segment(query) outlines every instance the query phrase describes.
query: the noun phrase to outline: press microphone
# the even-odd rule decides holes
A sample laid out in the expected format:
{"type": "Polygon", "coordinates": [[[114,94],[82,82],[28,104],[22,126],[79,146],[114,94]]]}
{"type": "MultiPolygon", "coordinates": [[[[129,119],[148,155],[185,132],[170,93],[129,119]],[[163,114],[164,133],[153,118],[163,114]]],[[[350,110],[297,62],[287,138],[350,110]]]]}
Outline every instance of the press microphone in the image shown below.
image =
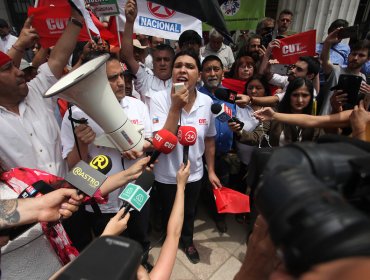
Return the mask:
{"type": "Polygon", "coordinates": [[[155,162],[155,161],[161,153],[167,154],[174,150],[177,144],[177,138],[174,134],[169,131],[165,129],[161,129],[155,134],[152,142],[155,149],[155,150],[152,155],[149,162],[148,161],[147,166],[149,166],[155,162]]]}
{"type": "Polygon", "coordinates": [[[236,100],[240,99],[240,98],[237,94],[237,92],[226,88],[217,88],[214,93],[215,97],[226,102],[228,102],[234,104],[236,100]]]}
{"type": "Polygon", "coordinates": [[[139,211],[143,208],[150,196],[149,193],[152,186],[155,178],[152,172],[145,169],[141,175],[137,179],[134,183],[130,183],[126,185],[126,186],[119,196],[119,198],[124,202],[120,209],[125,208],[122,218],[127,214],[129,210],[133,208],[139,211]]]}
{"type": "MultiPolygon", "coordinates": [[[[34,183],[26,188],[19,194],[18,198],[26,198],[39,197],[50,192],[54,191],[55,189],[45,182],[46,181],[41,180],[34,183]]],[[[9,236],[9,240],[13,240],[35,225],[37,223],[30,223],[32,224],[28,224],[11,228],[2,230],[0,232],[0,236],[9,236]]]]}
{"type": "Polygon", "coordinates": [[[91,197],[93,197],[95,193],[101,186],[107,178],[106,174],[111,170],[112,166],[112,162],[109,156],[102,155],[98,155],[91,160],[90,164],[88,164],[82,160],[77,163],[67,175],[65,178],[65,180],[75,187],[81,192],[91,197]]]}
{"type": "Polygon", "coordinates": [[[197,132],[195,128],[191,126],[180,126],[178,130],[178,139],[179,143],[183,145],[183,163],[186,165],[188,161],[189,146],[194,145],[197,139],[197,132]]]}
{"type": "Polygon", "coordinates": [[[244,126],[244,122],[241,121],[237,118],[232,116],[232,111],[227,105],[223,103],[224,104],[212,104],[211,106],[211,110],[213,114],[215,114],[217,119],[221,122],[235,122],[239,124],[240,126],[239,130],[243,130],[242,129],[244,126]]]}

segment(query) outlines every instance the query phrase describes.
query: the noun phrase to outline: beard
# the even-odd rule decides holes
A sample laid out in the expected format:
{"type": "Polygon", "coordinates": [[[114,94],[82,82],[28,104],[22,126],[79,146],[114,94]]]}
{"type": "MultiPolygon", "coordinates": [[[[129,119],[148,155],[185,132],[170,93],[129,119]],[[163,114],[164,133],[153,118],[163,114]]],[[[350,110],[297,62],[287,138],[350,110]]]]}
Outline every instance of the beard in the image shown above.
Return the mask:
{"type": "Polygon", "coordinates": [[[209,88],[216,88],[220,85],[220,81],[218,80],[207,80],[205,83],[205,85],[209,88]]]}

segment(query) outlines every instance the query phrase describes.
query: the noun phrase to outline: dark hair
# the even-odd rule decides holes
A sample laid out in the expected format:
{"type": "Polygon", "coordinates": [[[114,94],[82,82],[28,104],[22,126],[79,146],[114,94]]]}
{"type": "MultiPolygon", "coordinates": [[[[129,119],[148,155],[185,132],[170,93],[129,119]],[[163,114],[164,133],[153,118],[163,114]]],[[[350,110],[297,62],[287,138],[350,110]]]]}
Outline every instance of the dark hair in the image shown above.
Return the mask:
{"type": "Polygon", "coordinates": [[[256,71],[256,65],[254,60],[251,56],[243,55],[244,56],[237,57],[237,58],[230,69],[231,70],[227,73],[225,73],[225,77],[230,78],[236,78],[237,72],[238,74],[238,69],[241,64],[241,62],[242,58],[246,58],[248,61],[248,62],[252,64],[254,71],[253,73],[257,72],[256,71]]]}
{"type": "Polygon", "coordinates": [[[9,28],[9,26],[8,22],[4,19],[0,18],[0,28],[4,28],[5,27],[9,28]]]}
{"type": "Polygon", "coordinates": [[[292,11],[288,9],[283,9],[279,14],[279,19],[281,15],[286,14],[291,15],[292,18],[294,15],[292,11]]]}
{"type": "Polygon", "coordinates": [[[328,34],[332,32],[337,28],[342,27],[348,27],[349,25],[348,21],[347,21],[343,19],[338,19],[334,21],[330,24],[330,25],[328,29],[328,34]]]}
{"type": "Polygon", "coordinates": [[[182,48],[185,43],[189,43],[196,44],[200,46],[202,45],[202,39],[198,33],[196,31],[192,30],[185,30],[180,36],[178,42],[180,49],[182,48]]]}
{"type": "Polygon", "coordinates": [[[364,40],[359,40],[361,41],[358,41],[349,47],[351,48],[351,52],[356,51],[367,49],[368,51],[368,59],[370,56],[370,42],[368,42],[364,40]]]}
{"type": "Polygon", "coordinates": [[[278,107],[278,111],[281,113],[292,113],[291,109],[291,105],[290,101],[291,95],[295,90],[305,85],[307,87],[311,97],[309,104],[303,109],[302,113],[311,115],[312,113],[312,108],[314,95],[313,94],[314,90],[312,81],[308,79],[304,78],[296,78],[289,83],[284,96],[282,100],[279,104],[278,107]]]}
{"type": "Polygon", "coordinates": [[[307,73],[308,74],[314,74],[314,77],[319,73],[321,65],[320,64],[319,60],[311,56],[302,56],[298,58],[300,59],[298,60],[306,62],[308,64],[307,73]]]}
{"type": "Polygon", "coordinates": [[[152,55],[154,55],[154,52],[159,51],[168,51],[170,52],[172,57],[175,55],[175,51],[174,50],[170,45],[166,44],[160,44],[155,47],[154,47],[152,51],[152,55]]]}
{"type": "Polygon", "coordinates": [[[264,88],[265,92],[265,96],[270,96],[271,94],[270,86],[265,76],[257,74],[255,74],[249,79],[245,85],[244,94],[247,94],[247,90],[248,86],[249,85],[251,81],[257,80],[261,83],[264,88]]]}
{"type": "Polygon", "coordinates": [[[172,67],[173,69],[174,63],[178,57],[187,55],[188,56],[192,57],[195,60],[198,71],[201,71],[201,66],[200,61],[198,56],[195,52],[195,51],[191,49],[186,49],[188,50],[184,50],[177,53],[174,58],[172,63],[172,67]]]}
{"type": "Polygon", "coordinates": [[[203,70],[204,64],[209,61],[213,61],[215,60],[219,62],[221,66],[222,70],[223,68],[224,67],[222,62],[220,58],[218,56],[214,55],[209,55],[207,56],[206,56],[202,62],[201,67],[202,71],[203,70]]]}

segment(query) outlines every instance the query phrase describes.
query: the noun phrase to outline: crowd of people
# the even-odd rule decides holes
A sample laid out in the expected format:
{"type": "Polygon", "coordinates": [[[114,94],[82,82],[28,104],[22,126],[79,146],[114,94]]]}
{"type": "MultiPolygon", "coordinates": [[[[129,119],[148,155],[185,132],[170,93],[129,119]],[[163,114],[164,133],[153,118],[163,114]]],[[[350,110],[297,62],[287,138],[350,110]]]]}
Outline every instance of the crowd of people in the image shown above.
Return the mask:
{"type": "MultiPolygon", "coordinates": [[[[253,192],[247,184],[246,176],[253,163],[251,159],[254,150],[265,147],[280,147],[296,142],[315,141],[323,134],[340,134],[366,141],[370,138],[370,87],[369,82],[370,40],[351,41],[351,45],[343,43],[338,33],[349,24],[346,20],[337,19],[330,25],[326,39],[316,46],[316,56],[302,56],[283,74],[274,72],[274,66],[280,63],[272,56],[273,50],[281,48],[281,39],[297,33],[290,29],[294,16],[290,9],[281,11],[277,20],[266,18],[260,19],[255,32],[242,32],[231,48],[216,28],[209,31],[209,41],[205,43],[197,32],[190,30],[183,31],[176,43],[163,38],[134,33],[134,23],[138,13],[136,0],[128,0],[125,5],[126,22],[121,37],[122,48],[114,52],[109,43],[100,38],[85,42],[77,42],[84,20],[80,12],[72,8],[70,21],[56,45],[49,49],[41,48],[37,30],[32,27],[32,18],[27,19],[18,37],[10,34],[10,25],[0,18],[0,120],[3,130],[0,136],[0,199],[5,201],[2,207],[0,229],[24,223],[37,223],[12,241],[1,235],[1,274],[4,279],[46,279],[77,256],[95,238],[102,235],[121,235],[136,240],[141,246],[143,255],[137,279],[170,279],[179,244],[190,262],[196,264],[202,260],[193,241],[195,220],[198,201],[203,198],[219,232],[224,234],[228,230],[224,214],[218,214],[212,190],[226,186],[253,197],[253,192]],[[57,97],[43,99],[43,94],[62,77],[87,62],[104,54],[109,54],[106,64],[106,77],[111,89],[128,118],[143,135],[146,141],[142,150],[131,150],[121,153],[116,149],[97,145],[93,142],[105,132],[84,110],[57,97]],[[79,194],[62,178],[81,160],[87,162],[101,153],[112,158],[112,166],[102,187],[91,198],[79,194]],[[161,154],[156,162],[148,167],[149,155],[154,151],[153,138],[160,129],[176,135],[180,126],[192,126],[197,131],[195,144],[189,147],[189,162],[183,162],[184,147],[178,143],[170,154],[161,154]],[[122,200],[117,197],[128,183],[136,180],[147,168],[156,177],[151,190],[151,198],[140,211],[131,211],[123,217],[122,200]],[[334,88],[342,74],[354,75],[362,78],[357,105],[348,106],[349,92],[334,88]],[[162,231],[165,238],[159,258],[154,266],[148,262],[150,246],[149,235],[151,228],[162,231]],[[23,191],[41,179],[57,190],[39,198],[17,199],[23,191]],[[212,104],[222,104],[231,110],[230,122],[220,118],[211,111],[212,104]],[[220,89],[236,98],[227,100],[216,94],[220,89]]],[[[243,264],[241,271],[236,275],[236,279],[262,279],[254,277],[253,271],[262,267],[243,264]]],[[[241,213],[234,216],[237,222],[247,224],[251,222],[251,215],[241,213]]],[[[262,242],[262,230],[256,230],[250,238],[251,242],[262,242]]],[[[256,250],[253,246],[248,252],[246,260],[251,261],[256,250]]],[[[271,262],[266,271],[272,271],[275,266],[271,262]]],[[[266,227],[259,217],[256,223],[266,227]]],[[[244,230],[252,231],[249,224],[244,230]]]]}

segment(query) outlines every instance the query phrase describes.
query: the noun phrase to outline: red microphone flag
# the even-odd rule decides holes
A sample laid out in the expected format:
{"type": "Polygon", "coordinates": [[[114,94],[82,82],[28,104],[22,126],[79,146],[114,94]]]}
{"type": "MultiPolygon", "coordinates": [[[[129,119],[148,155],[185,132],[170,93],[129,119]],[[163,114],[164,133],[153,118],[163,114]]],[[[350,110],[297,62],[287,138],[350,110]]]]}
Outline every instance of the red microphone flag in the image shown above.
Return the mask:
{"type": "Polygon", "coordinates": [[[183,145],[184,146],[190,146],[195,144],[197,137],[197,132],[195,128],[191,126],[180,126],[178,131],[178,135],[177,135],[179,143],[183,145]]]}
{"type": "Polygon", "coordinates": [[[175,135],[169,131],[165,129],[161,129],[154,135],[153,140],[153,145],[156,150],[162,153],[167,154],[169,153],[176,147],[177,143],[177,139],[175,135]]]}
{"type": "Polygon", "coordinates": [[[250,207],[249,196],[233,190],[226,187],[221,187],[223,188],[213,189],[213,191],[215,198],[216,205],[218,213],[243,213],[250,212],[250,207]]]}

